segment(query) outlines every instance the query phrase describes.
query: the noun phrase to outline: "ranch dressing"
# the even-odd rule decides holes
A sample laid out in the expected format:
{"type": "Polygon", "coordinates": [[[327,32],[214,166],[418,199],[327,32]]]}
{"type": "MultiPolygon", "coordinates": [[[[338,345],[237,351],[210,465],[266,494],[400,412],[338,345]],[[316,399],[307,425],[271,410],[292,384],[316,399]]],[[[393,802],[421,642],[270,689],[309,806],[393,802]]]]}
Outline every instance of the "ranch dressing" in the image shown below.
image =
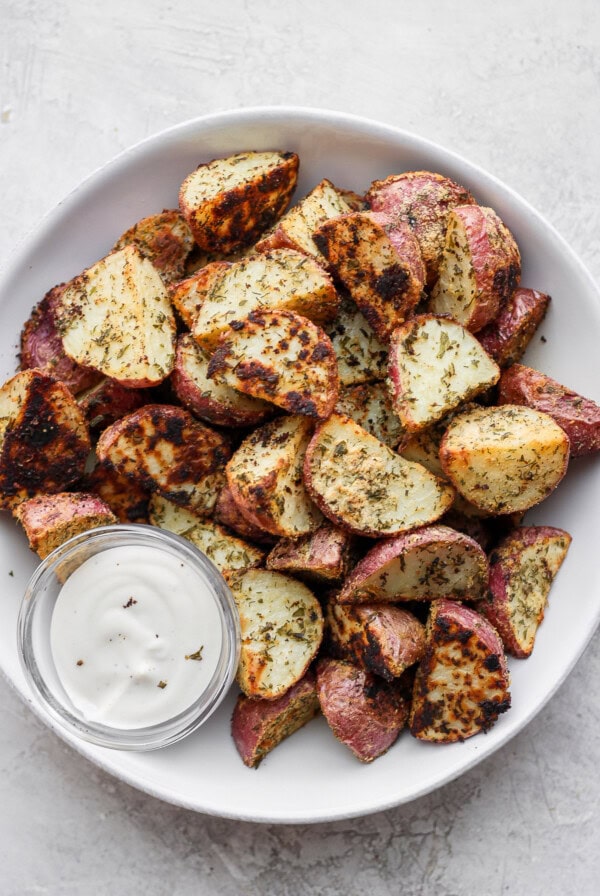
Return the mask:
{"type": "Polygon", "coordinates": [[[117,728],[139,728],[164,722],[189,707],[207,687],[217,666],[222,646],[222,632],[219,611],[208,584],[199,573],[171,554],[146,546],[118,546],[97,554],[87,560],[69,577],[58,595],[52,615],[50,637],[51,649],[58,676],[70,700],[88,720],[117,728]]]}

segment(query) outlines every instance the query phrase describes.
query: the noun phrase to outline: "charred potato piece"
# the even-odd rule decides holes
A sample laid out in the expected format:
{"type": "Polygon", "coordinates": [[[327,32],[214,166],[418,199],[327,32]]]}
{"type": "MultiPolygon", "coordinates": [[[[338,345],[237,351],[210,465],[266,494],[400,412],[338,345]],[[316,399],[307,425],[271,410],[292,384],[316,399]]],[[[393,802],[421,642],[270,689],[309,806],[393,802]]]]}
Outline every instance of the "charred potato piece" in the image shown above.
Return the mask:
{"type": "Polygon", "coordinates": [[[545,317],[551,296],[536,290],[521,287],[515,290],[512,296],[501,308],[499,313],[493,321],[477,332],[477,337],[485,350],[502,369],[520,361],[535,332],[545,317]]]}
{"type": "Polygon", "coordinates": [[[420,300],[424,284],[425,272],[418,243],[409,228],[401,222],[394,223],[384,216],[366,212],[354,212],[326,222],[314,233],[314,240],[337,278],[342,282],[382,343],[387,344],[394,328],[410,315],[420,300]]]}
{"type": "Polygon", "coordinates": [[[302,414],[310,417],[325,418],[332,412],[338,397],[339,381],[336,358],[331,342],[325,332],[306,318],[289,311],[254,311],[246,318],[232,323],[230,332],[223,334],[208,366],[208,377],[216,382],[256,398],[268,401],[293,414],[302,414]]]}
{"type": "Polygon", "coordinates": [[[531,656],[537,632],[543,619],[551,586],[565,558],[571,542],[571,536],[563,530],[546,526],[525,526],[515,530],[501,540],[490,556],[489,596],[481,603],[481,610],[500,635],[509,654],[521,658],[531,656]]]}
{"type": "Polygon", "coordinates": [[[215,521],[220,523],[244,538],[262,544],[271,545],[276,541],[276,537],[267,532],[256,524],[249,518],[245,516],[242,509],[236,503],[229,487],[226,482],[219,494],[214,510],[213,517],[215,521]]]}
{"type": "Polygon", "coordinates": [[[392,335],[389,360],[389,378],[393,394],[393,406],[402,424],[408,431],[415,432],[427,428],[466,401],[483,392],[498,381],[500,374],[498,366],[485,352],[476,338],[465,327],[453,321],[422,314],[398,327],[392,335]]]}
{"type": "Polygon", "coordinates": [[[571,456],[576,457],[600,452],[600,406],[592,400],[584,397],[537,370],[520,364],[514,364],[503,373],[498,387],[498,404],[522,405],[547,414],[563,429],[569,440],[571,456]]]}
{"type": "Polygon", "coordinates": [[[59,297],[66,288],[66,284],[61,284],[51,289],[33,310],[21,333],[20,350],[20,366],[22,370],[35,368],[64,383],[72,393],[76,394],[92,386],[102,379],[102,374],[92,368],[83,366],[74,361],[66,354],[55,323],[55,311],[59,297]]]}
{"type": "Polygon", "coordinates": [[[168,499],[201,515],[212,513],[224,477],[223,469],[230,454],[229,443],[224,437],[195,420],[188,411],[169,405],[147,405],[112,425],[101,434],[96,450],[98,459],[152,492],[156,491],[168,499]]]}
{"type": "Polygon", "coordinates": [[[374,603],[350,607],[341,605],[334,600],[329,600],[326,605],[325,618],[327,646],[333,656],[352,662],[389,681],[399,678],[405,670],[421,659],[425,648],[425,630],[423,624],[409,611],[398,607],[374,603]]]}
{"type": "Polygon", "coordinates": [[[274,699],[280,697],[302,678],[320,647],[323,634],[323,617],[319,602],[309,589],[302,583],[276,572],[252,569],[233,576],[230,580],[230,587],[239,612],[241,631],[241,653],[237,676],[239,686],[247,696],[274,699]]]}
{"type": "Polygon", "coordinates": [[[243,515],[260,528],[274,535],[285,537],[297,537],[316,530],[322,522],[322,515],[310,498],[305,488],[302,475],[304,455],[314,427],[307,417],[293,416],[275,420],[256,430],[244,440],[227,465],[227,479],[234,501],[242,510],[243,515]]]}
{"type": "Polygon", "coordinates": [[[459,414],[450,422],[440,446],[440,460],[445,473],[461,495],[473,505],[493,514],[504,514],[526,510],[543,500],[553,491],[566,473],[569,457],[569,441],[565,433],[550,416],[532,409],[515,405],[505,405],[500,407],[478,407],[459,414]]]}
{"type": "Polygon", "coordinates": [[[394,410],[389,390],[383,382],[377,382],[348,387],[340,390],[338,401],[335,408],[336,412],[350,417],[372,435],[391,448],[396,448],[406,436],[406,432],[394,410]]]}
{"type": "Polygon", "coordinates": [[[246,259],[231,265],[216,277],[201,304],[192,331],[194,336],[201,346],[208,350],[215,349],[221,334],[228,331],[230,326],[248,316],[252,311],[275,310],[287,310],[296,312],[319,324],[331,321],[337,314],[339,301],[330,277],[313,259],[292,250],[280,249],[246,259]]]}
{"type": "Polygon", "coordinates": [[[285,211],[296,185],[299,163],[298,155],[291,152],[268,151],[240,153],[201,165],[184,180],[179,192],[179,205],[199,247],[208,252],[230,253],[255,242],[285,211]]]}
{"type": "Polygon", "coordinates": [[[367,199],[373,211],[383,213],[408,225],[416,236],[426,268],[427,287],[432,287],[437,279],[439,265],[444,245],[448,216],[452,208],[476,202],[470,193],[463,187],[441,174],[425,171],[410,171],[373,182],[367,193],[367,199]]]}
{"type": "Polygon", "coordinates": [[[454,490],[420,465],[406,461],[349,418],[338,414],[333,415],[318,427],[306,451],[304,466],[304,480],[308,491],[319,508],[334,524],[360,535],[379,537],[396,534],[434,521],[448,509],[453,500],[454,490]]]}
{"type": "Polygon", "coordinates": [[[144,405],[147,400],[147,395],[144,390],[125,387],[113,379],[103,377],[100,381],[77,396],[77,402],[92,430],[99,430],[104,428],[144,405]]]}
{"type": "Polygon", "coordinates": [[[272,700],[248,697],[242,694],[238,697],[233,713],[231,727],[232,736],[237,749],[245,765],[251,768],[256,768],[267,754],[287,738],[306,724],[319,713],[320,708],[316,690],[316,677],[310,670],[292,688],[279,698],[272,700]]]}
{"type": "Polygon", "coordinates": [[[521,269],[520,253],[512,234],[492,209],[473,205],[467,205],[453,209],[449,216],[444,249],[439,268],[439,277],[431,295],[429,310],[437,314],[448,314],[472,332],[478,331],[495,319],[504,303],[510,300],[520,281],[521,269]]]}
{"type": "Polygon", "coordinates": [[[196,416],[209,423],[220,426],[238,427],[257,426],[273,414],[274,409],[271,403],[244,394],[223,383],[219,383],[208,377],[210,357],[196,342],[190,334],[182,334],[177,341],[175,365],[171,378],[171,384],[178,400],[196,416]]]}
{"type": "Polygon", "coordinates": [[[502,642],[498,634],[486,619],[477,612],[454,601],[442,599],[433,603],[427,624],[425,654],[419,665],[415,679],[409,725],[412,736],[433,743],[450,743],[460,741],[490,729],[501,714],[510,708],[509,677],[502,642]]]}
{"type": "Polygon", "coordinates": [[[99,496],[110,508],[120,523],[138,523],[145,524],[149,522],[148,515],[150,492],[124,475],[118,473],[114,470],[98,464],[85,478],[84,485],[86,490],[99,496]]]}
{"type": "Polygon", "coordinates": [[[139,221],[120,236],[112,251],[117,251],[128,245],[134,245],[145,258],[149,259],[160,274],[165,284],[181,279],[184,275],[187,258],[194,247],[194,238],[186,221],[178,210],[165,210],[161,213],[149,216],[139,221]]]}
{"type": "Polygon", "coordinates": [[[82,477],[91,445],[87,425],[74,397],[66,386],[36,369],[30,369],[16,374],[0,388],[0,508],[11,509],[23,501],[40,493],[45,494],[63,491],[75,483],[82,477]]]}
{"type": "Polygon", "coordinates": [[[317,665],[317,692],[322,712],[335,737],[352,751],[359,760],[367,764],[385,753],[397,739],[407,720],[408,706],[397,683],[389,683],[351,663],[330,658],[322,658],[317,665]]]}
{"type": "Polygon", "coordinates": [[[352,201],[357,201],[351,196],[340,191],[328,180],[324,179],[306,196],[286,212],[272,231],[260,240],[256,246],[257,251],[263,252],[283,248],[290,248],[316,258],[322,264],[324,259],[313,238],[314,232],[327,220],[352,211],[352,201]]]}
{"type": "Polygon", "coordinates": [[[157,270],[133,245],[107,256],[70,282],[57,301],[55,320],[66,354],[78,363],[95,369],[125,386],[133,388],[154,386],[163,381],[171,371],[174,361],[175,339],[175,321],[166,288],[157,270]]]}
{"type": "Polygon", "coordinates": [[[296,539],[283,538],[275,546],[268,555],[266,563],[267,568],[321,583],[337,582],[344,578],[348,571],[353,545],[352,535],[325,522],[315,532],[307,534],[296,539]]]}
{"type": "Polygon", "coordinates": [[[478,543],[468,536],[444,525],[438,525],[421,528],[378,543],[367,553],[350,574],[337,598],[339,603],[365,603],[380,601],[433,600],[441,597],[472,600],[482,597],[487,582],[488,566],[486,555],[478,543]]]}
{"type": "Polygon", "coordinates": [[[342,296],[338,314],[334,322],[324,328],[330,338],[337,358],[340,382],[344,387],[384,379],[387,371],[388,350],[377,338],[363,315],[349,297],[342,296]]]}
{"type": "Polygon", "coordinates": [[[173,306],[186,326],[191,330],[194,325],[202,303],[215,282],[230,265],[230,262],[220,261],[215,261],[204,266],[191,276],[170,285],[169,296],[173,306]]]}
{"type": "Polygon", "coordinates": [[[24,528],[31,548],[42,560],[56,548],[75,535],[101,526],[115,524],[117,520],[110,507],[95,494],[68,492],[63,492],[50,495],[38,495],[21,503],[14,511],[14,515],[24,528]]]}

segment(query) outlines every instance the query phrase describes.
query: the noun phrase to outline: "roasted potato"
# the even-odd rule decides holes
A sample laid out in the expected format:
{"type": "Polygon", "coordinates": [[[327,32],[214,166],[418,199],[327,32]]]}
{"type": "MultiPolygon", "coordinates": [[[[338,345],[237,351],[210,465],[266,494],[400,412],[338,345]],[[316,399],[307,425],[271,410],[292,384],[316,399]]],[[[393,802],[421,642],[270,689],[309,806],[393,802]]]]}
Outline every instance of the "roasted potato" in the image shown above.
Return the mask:
{"type": "Polygon", "coordinates": [[[572,539],[568,533],[560,529],[547,526],[525,526],[514,530],[502,539],[490,555],[489,595],[481,603],[481,611],[496,629],[502,638],[507,653],[520,658],[531,655],[538,629],[543,619],[551,586],[565,558],[572,539]]]}
{"type": "Polygon", "coordinates": [[[241,631],[241,653],[237,676],[239,686],[247,696],[274,699],[280,697],[302,678],[320,647],[323,634],[323,618],[319,601],[305,585],[280,573],[264,570],[251,569],[231,577],[229,584],[239,612],[241,631]]]}
{"type": "Polygon", "coordinates": [[[406,432],[395,412],[389,390],[385,383],[378,382],[358,385],[341,389],[335,409],[336,413],[342,414],[350,417],[378,440],[391,448],[396,448],[406,437],[406,432]]]}
{"type": "Polygon", "coordinates": [[[454,601],[440,599],[432,604],[426,628],[426,648],[415,677],[409,724],[411,734],[418,739],[434,743],[450,743],[463,740],[490,728],[502,713],[510,709],[509,677],[502,642],[497,632],[481,614],[454,601]]]}
{"type": "Polygon", "coordinates": [[[77,402],[86,419],[91,430],[100,430],[108,426],[147,403],[147,393],[142,389],[127,388],[115,380],[103,376],[99,382],[77,395],[77,402]]]}
{"type": "Polygon", "coordinates": [[[501,308],[494,320],[478,331],[477,337],[485,350],[502,369],[514,363],[520,361],[535,332],[545,317],[551,296],[536,290],[521,287],[517,289],[501,308]]]}
{"type": "Polygon", "coordinates": [[[91,446],[87,425],[74,397],[66,386],[36,369],[29,369],[16,374],[0,388],[0,508],[11,509],[23,501],[36,495],[60,492],[77,482],[82,476],[91,446]]]}
{"type": "Polygon", "coordinates": [[[30,548],[43,560],[56,548],[75,535],[97,527],[116,523],[117,519],[110,507],[95,494],[77,492],[64,492],[48,495],[38,495],[23,502],[15,509],[14,516],[22,524],[28,539],[30,548]]]}
{"type": "Polygon", "coordinates": [[[175,320],[166,288],[156,268],[132,245],[107,256],[70,282],[57,300],[55,320],[66,354],[78,363],[92,368],[128,387],[150,387],[162,382],[171,372],[175,355],[175,320]]]}
{"type": "Polygon", "coordinates": [[[349,297],[342,295],[339,311],[334,322],[324,327],[330,338],[337,358],[340,383],[345,387],[384,379],[387,372],[388,353],[386,348],[377,338],[363,315],[349,297]]]}
{"type": "Polygon", "coordinates": [[[315,674],[309,670],[294,686],[279,698],[272,700],[248,697],[242,694],[238,697],[233,713],[231,727],[232,736],[237,749],[245,765],[252,768],[257,767],[267,754],[288,737],[307,723],[319,713],[320,707],[317,695],[315,674]]]}
{"type": "Polygon", "coordinates": [[[151,493],[146,489],[123,474],[117,473],[114,469],[98,464],[85,478],[83,482],[86,491],[96,494],[107,504],[120,523],[138,523],[145,524],[149,522],[148,515],[151,493]]]}
{"type": "Polygon", "coordinates": [[[266,568],[297,576],[312,582],[332,584],[341,580],[348,574],[353,548],[353,537],[348,533],[325,522],[315,531],[295,539],[283,538],[273,547],[266,560],[266,568]]]}
{"type": "Polygon", "coordinates": [[[112,251],[118,251],[128,245],[134,245],[143,256],[149,259],[160,274],[165,284],[182,279],[185,272],[186,261],[194,246],[194,238],[186,221],[178,210],[165,210],[161,213],[146,217],[135,224],[118,239],[112,251]]]}
{"type": "Polygon", "coordinates": [[[473,505],[493,514],[504,514],[526,510],[543,500],[553,491],[566,473],[569,457],[569,441],[563,430],[548,415],[532,409],[511,404],[500,407],[479,407],[457,414],[450,423],[440,444],[440,459],[444,472],[461,495],[473,505]]]}
{"type": "Polygon", "coordinates": [[[442,598],[475,600],[481,597],[487,584],[488,566],[486,555],[478,543],[468,536],[444,525],[435,525],[417,529],[377,543],[355,567],[345,582],[337,598],[339,603],[365,603],[384,601],[432,600],[442,598]]]}
{"type": "Polygon", "coordinates": [[[504,303],[510,300],[520,281],[521,269],[520,253],[512,234],[492,209],[475,205],[465,205],[453,209],[449,215],[444,249],[439,268],[439,277],[432,291],[429,310],[437,314],[448,314],[472,332],[477,332],[495,319],[504,303]]]}
{"type": "Polygon", "coordinates": [[[498,404],[522,405],[547,414],[563,429],[569,440],[571,457],[576,457],[600,452],[600,406],[592,400],[582,396],[541,372],[520,364],[514,364],[502,373],[498,389],[498,404]]]}
{"type": "Polygon", "coordinates": [[[191,330],[195,323],[201,305],[213,284],[230,265],[230,262],[220,261],[215,261],[201,267],[197,272],[178,282],[170,284],[169,295],[171,302],[186,327],[191,330]]]}
{"type": "Polygon", "coordinates": [[[396,534],[434,521],[448,509],[454,497],[454,490],[420,465],[406,461],[349,418],[338,414],[333,415],[318,427],[306,451],[304,466],[304,480],[309,493],[319,508],[334,524],[360,535],[379,537],[396,534]]]}
{"type": "Polygon", "coordinates": [[[256,398],[268,401],[290,413],[325,419],[332,412],[338,397],[339,379],[335,354],[330,340],[326,333],[306,318],[289,311],[261,311],[253,311],[244,319],[231,323],[230,331],[221,335],[219,343],[208,365],[207,375],[215,382],[256,398]]]}
{"type": "Polygon", "coordinates": [[[270,534],[256,524],[249,518],[245,516],[242,509],[236,503],[226,481],[220,492],[215,505],[213,515],[214,520],[225,526],[244,538],[260,544],[272,545],[276,540],[276,536],[270,534]]]}
{"type": "Polygon", "coordinates": [[[397,684],[384,681],[355,665],[347,662],[330,658],[322,658],[317,664],[317,692],[322,712],[335,737],[349,748],[361,762],[370,762],[384,754],[397,739],[407,720],[408,706],[397,684]]]}
{"type": "Polygon", "coordinates": [[[298,156],[291,152],[270,151],[240,153],[201,165],[184,180],[179,193],[179,205],[199,247],[207,252],[231,253],[255,242],[285,211],[296,185],[299,162],[298,156]]]}

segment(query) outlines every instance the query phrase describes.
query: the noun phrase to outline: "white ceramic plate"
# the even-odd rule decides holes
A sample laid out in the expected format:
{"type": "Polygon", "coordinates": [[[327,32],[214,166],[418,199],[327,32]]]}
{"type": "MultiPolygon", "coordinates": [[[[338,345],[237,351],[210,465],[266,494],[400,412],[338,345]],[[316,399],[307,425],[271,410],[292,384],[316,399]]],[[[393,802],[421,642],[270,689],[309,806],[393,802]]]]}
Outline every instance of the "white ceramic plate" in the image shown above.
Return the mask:
{"type": "MultiPolygon", "coordinates": [[[[325,176],[341,186],[363,191],[373,179],[404,170],[429,169],[446,174],[467,186],[482,204],[493,206],[515,234],[523,255],[523,284],[549,292],[553,298],[548,317],[529,350],[526,360],[578,391],[600,401],[598,375],[599,295],[589,275],[558,234],[522,199],[491,176],[444,149],[398,129],[346,115],[315,110],[274,108],[234,111],[189,122],[144,141],[95,173],[51,213],[14,256],[0,283],[0,374],[3,380],[14,372],[19,331],[33,304],[54,284],[68,279],[108,252],[119,234],[141,217],[176,205],[179,183],[202,161],[239,150],[277,148],[297,151],[301,157],[300,196],[325,176]],[[589,370],[597,371],[592,383],[589,370]]],[[[578,459],[555,494],[527,519],[563,527],[573,534],[573,545],[552,591],[550,606],[530,660],[511,662],[513,705],[489,733],[449,747],[420,744],[405,733],[389,753],[370,765],[361,765],[330,733],[322,719],[315,720],[269,755],[257,771],[242,765],[228,734],[233,696],[202,730],[181,743],[153,754],[117,753],[67,739],[75,748],[110,773],[157,797],[199,811],[232,818],[274,822],[314,822],[361,815],[407,802],[451,780],[507,742],[539,711],[574,665],[594,631],[600,615],[600,565],[597,561],[598,507],[600,503],[600,462],[578,459]]],[[[16,618],[21,594],[36,562],[12,520],[6,514],[0,521],[0,667],[26,701],[30,699],[18,664],[15,641],[16,618]]]]}

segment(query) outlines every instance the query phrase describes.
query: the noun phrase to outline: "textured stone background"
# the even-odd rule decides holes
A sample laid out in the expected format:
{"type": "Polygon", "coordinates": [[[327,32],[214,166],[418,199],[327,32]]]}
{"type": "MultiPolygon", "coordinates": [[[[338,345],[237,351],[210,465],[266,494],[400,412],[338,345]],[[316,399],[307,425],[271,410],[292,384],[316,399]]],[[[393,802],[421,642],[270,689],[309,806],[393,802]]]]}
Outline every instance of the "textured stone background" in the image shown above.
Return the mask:
{"type": "MultiPolygon", "coordinates": [[[[507,0],[503,2],[374,0],[365,5],[338,0],[199,2],[34,0],[0,1],[0,262],[44,214],[88,173],[127,146],[167,126],[207,112],[252,105],[292,104],[332,108],[373,117],[414,131],[458,151],[515,187],[556,226],[598,278],[600,271],[600,181],[598,176],[600,9],[596,0],[507,0]]],[[[0,681],[0,896],[35,894],[254,894],[395,894],[428,896],[596,894],[600,872],[599,698],[600,642],[597,635],[565,685],[527,729],[496,755],[436,793],[401,808],[362,819],[315,826],[261,826],[204,817],[159,802],[107,776],[64,745],[28,712],[4,681],[0,681]]]]}

